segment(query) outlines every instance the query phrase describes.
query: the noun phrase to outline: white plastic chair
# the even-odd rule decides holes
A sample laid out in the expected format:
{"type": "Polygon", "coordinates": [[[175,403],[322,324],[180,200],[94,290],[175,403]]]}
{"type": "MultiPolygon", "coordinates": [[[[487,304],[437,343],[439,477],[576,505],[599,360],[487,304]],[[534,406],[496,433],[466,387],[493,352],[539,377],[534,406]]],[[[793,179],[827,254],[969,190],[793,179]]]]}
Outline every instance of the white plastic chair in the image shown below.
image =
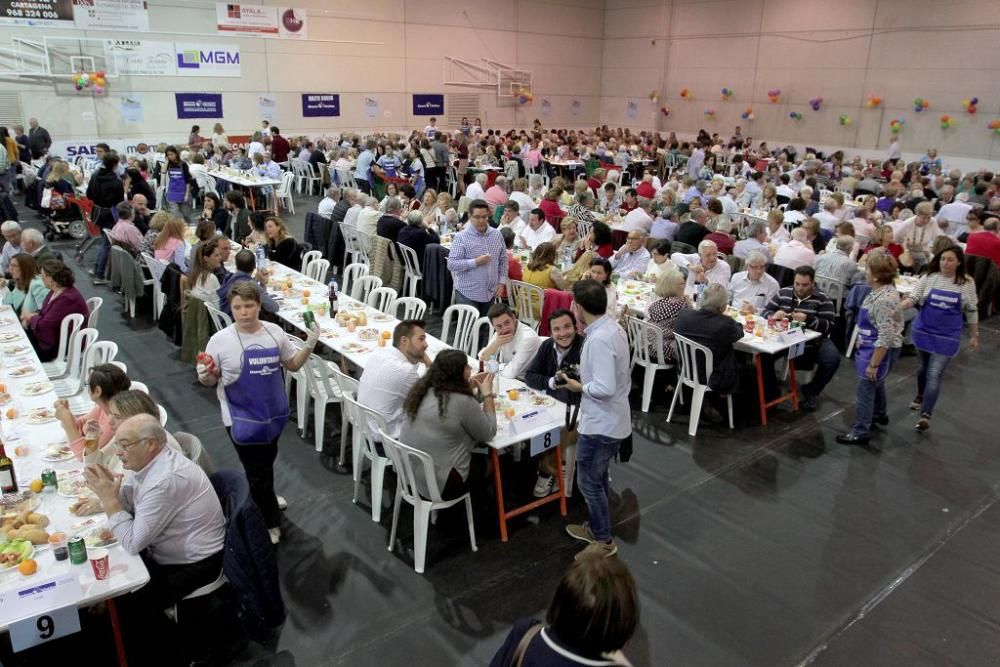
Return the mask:
{"type": "Polygon", "coordinates": [[[342,187],[347,187],[357,189],[357,184],[351,171],[342,169],[335,169],[337,183],[342,187]]]}
{"type": "Polygon", "coordinates": [[[97,341],[90,345],[85,352],[81,373],[81,379],[77,391],[71,394],[60,392],[57,388],[56,392],[58,397],[68,399],[68,407],[73,414],[82,414],[92,409],[94,403],[86,390],[90,372],[96,365],[113,363],[118,351],[118,345],[111,341],[97,341]]]}
{"type": "Polygon", "coordinates": [[[163,427],[167,424],[168,417],[167,413],[165,409],[162,405],[157,404],[157,408],[159,413],[159,418],[161,427],[163,427]]]}
{"type": "Polygon", "coordinates": [[[846,291],[846,285],[832,277],[824,276],[816,274],[815,279],[817,287],[835,302],[836,314],[839,317],[846,291]]]}
{"type": "Polygon", "coordinates": [[[42,363],[43,370],[49,379],[61,378],[69,372],[68,363],[73,340],[83,323],[84,318],[81,314],[75,313],[64,317],[60,326],[60,333],[59,346],[56,357],[53,361],[42,363]]]}
{"type": "Polygon", "coordinates": [[[466,195],[462,195],[459,200],[457,212],[460,219],[469,209],[472,199],[466,195]]]}
{"type": "Polygon", "coordinates": [[[212,304],[208,302],[205,302],[205,306],[212,321],[215,331],[217,332],[229,327],[233,322],[232,318],[223,311],[212,304]]]}
{"type": "Polygon", "coordinates": [[[635,317],[631,316],[627,320],[629,339],[633,346],[632,355],[632,367],[637,364],[644,368],[644,376],[642,400],[642,412],[648,412],[654,384],[656,372],[673,368],[673,364],[667,364],[663,356],[663,330],[658,326],[635,317]]]}
{"type": "Polygon", "coordinates": [[[63,397],[73,396],[81,391],[86,378],[83,372],[83,368],[87,351],[98,339],[98,333],[96,329],[82,328],[77,330],[70,345],[70,352],[67,364],[67,372],[63,378],[53,380],[54,390],[58,396],[63,397]]]}
{"type": "Polygon", "coordinates": [[[201,467],[204,472],[209,476],[215,472],[214,466],[208,454],[204,449],[203,444],[197,436],[186,432],[175,432],[173,435],[187,458],[201,467]]]}
{"type": "MultiPolygon", "coordinates": [[[[711,377],[713,369],[713,352],[708,348],[680,335],[675,334],[678,362],[678,373],[677,384],[666,421],[670,422],[677,402],[684,385],[693,389],[693,398],[690,413],[688,434],[692,436],[696,436],[703,400],[706,392],[711,391],[706,381],[711,377]],[[705,376],[706,380],[704,384],[699,381],[697,360],[699,355],[704,355],[705,376]]],[[[734,428],[732,395],[727,395],[729,427],[734,428]]]]}
{"type": "Polygon", "coordinates": [[[349,264],[359,264],[368,265],[368,260],[367,253],[362,250],[359,239],[360,232],[353,225],[341,225],[341,233],[344,239],[344,262],[349,264]]]}
{"type": "Polygon", "coordinates": [[[352,501],[356,505],[360,486],[362,470],[365,459],[369,462],[371,473],[371,518],[376,523],[380,521],[385,468],[392,463],[388,456],[380,456],[375,446],[379,433],[388,430],[384,415],[362,405],[352,398],[348,397],[344,399],[350,406],[355,419],[352,423],[358,435],[353,454],[353,471],[354,491],[352,501]]]}
{"type": "Polygon", "coordinates": [[[142,256],[146,265],[149,269],[152,280],[154,314],[154,318],[158,318],[165,304],[165,297],[160,287],[160,283],[163,273],[167,266],[167,262],[159,260],[148,254],[144,253],[142,256]]]}
{"type": "Polygon", "coordinates": [[[292,184],[295,178],[294,174],[290,172],[285,172],[281,177],[281,182],[276,191],[276,195],[279,201],[279,204],[283,205],[288,209],[290,213],[294,215],[294,205],[292,193],[292,184]]]}
{"type": "Polygon", "coordinates": [[[322,175],[318,176],[311,162],[306,161],[302,161],[302,175],[308,188],[308,194],[311,196],[314,192],[314,186],[318,189],[322,189],[322,175]]]}
{"type": "Polygon", "coordinates": [[[479,310],[472,306],[463,304],[456,304],[448,307],[443,313],[442,324],[441,340],[451,347],[461,350],[468,350],[468,340],[471,335],[473,326],[479,315],[479,310]],[[454,335],[449,335],[452,325],[454,319],[454,335]]]}
{"type": "MultiPolygon", "coordinates": [[[[339,390],[342,398],[346,396],[351,398],[356,399],[360,381],[347,375],[334,366],[330,364],[329,369],[339,390]]],[[[352,422],[352,416],[350,413],[351,408],[345,401],[341,401],[341,442],[340,453],[338,463],[342,467],[346,464],[346,446],[349,426],[352,422]]]]}
{"type": "Polygon", "coordinates": [[[92,297],[86,300],[89,315],[87,322],[87,328],[98,329],[98,324],[100,308],[103,304],[103,298],[99,297],[92,297]]]}
{"type": "Polygon", "coordinates": [[[468,492],[457,498],[446,501],[441,498],[435,474],[434,462],[431,455],[405,445],[381,431],[381,442],[397,473],[397,488],[394,502],[393,517],[389,541],[388,550],[393,552],[401,502],[404,500],[414,507],[414,568],[417,573],[424,573],[427,536],[431,512],[453,506],[461,502],[465,504],[472,551],[477,551],[471,498],[468,492]],[[423,480],[429,496],[428,501],[423,498],[417,482],[418,477],[423,480]]]}
{"type": "Polygon", "coordinates": [[[422,273],[419,266],[419,262],[414,248],[401,244],[394,245],[399,251],[403,261],[404,267],[404,271],[402,291],[405,295],[412,297],[416,297],[418,292],[418,286],[422,278],[422,273]]]}
{"type": "Polygon", "coordinates": [[[427,309],[427,305],[423,300],[416,297],[398,297],[395,301],[392,307],[391,315],[401,320],[422,320],[427,309]],[[399,313],[402,306],[402,314],[399,313]]]}
{"type": "Polygon", "coordinates": [[[511,280],[510,284],[516,312],[519,320],[537,332],[540,324],[540,318],[544,302],[544,289],[536,285],[516,280],[511,280]]]}
{"type": "MultiPolygon", "coordinates": [[[[306,433],[306,420],[309,397],[309,370],[304,366],[293,372],[286,369],[285,376],[285,388],[286,394],[290,400],[291,392],[291,383],[294,379],[296,383],[296,410],[297,422],[301,435],[306,433]]],[[[296,336],[287,333],[287,338],[297,352],[303,348],[304,342],[296,336]]]]}
{"type": "MultiPolygon", "coordinates": [[[[325,284],[328,270],[329,270],[330,264],[329,260],[321,258],[312,261],[307,268],[309,269],[304,272],[307,277],[318,282],[325,284]]],[[[311,251],[315,253],[319,251],[311,251]]]]}
{"type": "Polygon", "coordinates": [[[358,261],[367,264],[371,264],[371,252],[373,245],[372,235],[355,228],[354,234],[356,250],[354,251],[358,254],[358,258],[351,261],[358,261]]]}
{"type": "Polygon", "coordinates": [[[368,275],[370,270],[368,265],[363,263],[353,263],[348,265],[345,269],[343,277],[343,281],[340,287],[343,293],[350,295],[353,287],[359,279],[368,275]]]}
{"type": "Polygon", "coordinates": [[[488,317],[481,315],[473,324],[467,342],[467,347],[462,350],[472,357],[477,357],[483,346],[479,343],[484,340],[488,340],[494,334],[494,328],[488,317]],[[483,337],[483,330],[484,326],[487,334],[483,337]]]}
{"type": "Polygon", "coordinates": [[[367,302],[368,295],[375,289],[382,287],[383,281],[379,276],[365,275],[357,280],[353,285],[350,296],[357,301],[363,302],[367,302]]]}
{"type": "Polygon", "coordinates": [[[149,395],[149,391],[148,387],[145,383],[131,379],[130,383],[129,390],[137,390],[149,395]]]}
{"type": "MultiPolygon", "coordinates": [[[[306,365],[306,369],[309,375],[308,390],[313,403],[314,415],[314,445],[317,452],[322,452],[326,408],[328,404],[341,402],[342,395],[336,383],[330,380],[331,369],[327,362],[315,354],[311,354],[306,365]]],[[[304,424],[302,424],[303,432],[305,431],[304,424]]]]}
{"type": "Polygon", "coordinates": [[[365,301],[367,305],[387,314],[392,314],[397,296],[396,290],[390,287],[383,286],[371,290],[368,295],[365,301]]]}
{"type": "Polygon", "coordinates": [[[301,273],[308,275],[308,266],[314,261],[322,258],[322,253],[318,250],[311,250],[303,253],[301,267],[301,273]]]}

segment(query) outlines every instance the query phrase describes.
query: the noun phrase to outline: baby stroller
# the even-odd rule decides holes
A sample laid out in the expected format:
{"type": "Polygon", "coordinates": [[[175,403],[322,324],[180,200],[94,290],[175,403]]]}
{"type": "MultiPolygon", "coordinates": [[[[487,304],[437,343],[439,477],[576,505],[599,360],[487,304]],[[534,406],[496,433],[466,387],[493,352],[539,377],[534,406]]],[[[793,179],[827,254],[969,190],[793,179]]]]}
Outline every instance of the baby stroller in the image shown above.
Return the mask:
{"type": "Polygon", "coordinates": [[[50,212],[45,219],[45,237],[50,241],[60,237],[68,236],[77,240],[85,239],[89,235],[88,228],[90,224],[90,213],[94,205],[90,200],[72,195],[60,195],[52,190],[47,190],[51,193],[50,204],[44,207],[50,212]]]}

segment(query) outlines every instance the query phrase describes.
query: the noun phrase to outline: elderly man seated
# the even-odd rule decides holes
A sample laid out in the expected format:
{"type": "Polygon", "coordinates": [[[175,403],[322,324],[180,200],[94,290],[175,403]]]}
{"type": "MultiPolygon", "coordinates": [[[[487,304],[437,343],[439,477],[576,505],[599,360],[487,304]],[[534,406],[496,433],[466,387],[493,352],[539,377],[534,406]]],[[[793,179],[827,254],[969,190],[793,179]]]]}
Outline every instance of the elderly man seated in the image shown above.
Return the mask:
{"type": "Polygon", "coordinates": [[[627,213],[622,224],[617,228],[628,232],[639,231],[648,234],[653,224],[653,220],[651,215],[652,201],[644,197],[637,197],[637,207],[627,213]]]}
{"type": "Polygon", "coordinates": [[[705,239],[698,246],[698,254],[673,253],[671,259],[680,269],[686,269],[688,273],[685,291],[689,294],[697,293],[699,284],[719,284],[728,289],[731,273],[731,269],[727,263],[718,259],[718,249],[715,243],[705,239]]]}
{"type": "Polygon", "coordinates": [[[812,267],[815,262],[816,255],[809,242],[807,230],[800,227],[792,230],[789,242],[781,246],[775,254],[774,264],[794,270],[803,265],[812,267]]]}
{"type": "Polygon", "coordinates": [[[625,243],[610,259],[613,269],[620,275],[626,278],[642,277],[652,257],[646,247],[646,234],[637,230],[629,232],[625,243]]]}
{"type": "Polygon", "coordinates": [[[855,239],[847,235],[836,236],[835,243],[835,249],[817,257],[814,268],[817,276],[830,279],[848,287],[862,279],[863,275],[860,271],[856,262],[850,257],[855,244],[855,239]]]}
{"type": "Polygon", "coordinates": [[[19,223],[13,220],[7,220],[0,225],[0,230],[6,242],[0,254],[0,275],[5,275],[9,274],[9,269],[12,258],[16,255],[22,253],[21,243],[22,229],[19,223]]]}
{"type": "Polygon", "coordinates": [[[156,417],[142,413],[121,423],[115,435],[115,446],[126,473],[118,477],[102,465],[87,466],[84,473],[87,486],[97,497],[108,520],[110,530],[125,551],[133,555],[141,555],[150,573],[150,582],[135,594],[146,610],[163,611],[193,591],[216,580],[222,569],[226,522],[219,499],[204,471],[180,452],[167,446],[167,435],[156,417]]]}
{"type": "Polygon", "coordinates": [[[774,277],[766,273],[766,267],[768,263],[767,257],[761,250],[753,250],[746,256],[746,264],[747,270],[736,273],[732,276],[729,287],[731,305],[744,313],[756,313],[761,311],[779,291],[780,285],[774,277]]]}

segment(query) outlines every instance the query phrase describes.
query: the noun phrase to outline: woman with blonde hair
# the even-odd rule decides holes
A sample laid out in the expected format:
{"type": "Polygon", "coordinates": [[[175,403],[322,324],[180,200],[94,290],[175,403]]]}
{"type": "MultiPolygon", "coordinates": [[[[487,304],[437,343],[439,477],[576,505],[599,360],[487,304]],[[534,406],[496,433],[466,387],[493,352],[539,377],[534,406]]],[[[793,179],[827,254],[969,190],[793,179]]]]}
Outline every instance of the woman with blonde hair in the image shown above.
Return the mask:
{"type": "MultiPolygon", "coordinates": [[[[661,273],[655,284],[655,293],[659,298],[650,304],[647,310],[646,322],[659,326],[663,333],[663,362],[668,363],[673,363],[675,356],[675,341],[673,327],[674,322],[681,311],[692,307],[691,303],[684,293],[686,278],[677,270],[661,273]]],[[[650,352],[656,354],[656,350],[650,347],[650,352]]]]}
{"type": "Polygon", "coordinates": [[[167,216],[153,246],[155,258],[163,261],[175,263],[183,272],[187,272],[187,245],[185,239],[186,225],[184,220],[165,212],[161,212],[167,216]]]}
{"type": "Polygon", "coordinates": [[[532,253],[531,259],[523,270],[523,281],[545,289],[566,289],[566,282],[556,265],[556,248],[551,242],[545,242],[538,245],[532,253]]]}
{"type": "Polygon", "coordinates": [[[166,223],[172,216],[168,213],[164,211],[158,211],[150,218],[149,227],[144,237],[142,248],[142,252],[150,255],[154,255],[156,241],[159,235],[166,223]]]}
{"type": "Polygon", "coordinates": [[[228,152],[230,148],[229,140],[221,123],[218,122],[214,124],[213,131],[211,138],[211,143],[216,150],[223,153],[228,152]]]}
{"type": "Polygon", "coordinates": [[[267,238],[266,247],[268,259],[296,270],[300,265],[300,254],[297,242],[290,234],[283,220],[275,215],[265,218],[264,232],[267,238]]]}

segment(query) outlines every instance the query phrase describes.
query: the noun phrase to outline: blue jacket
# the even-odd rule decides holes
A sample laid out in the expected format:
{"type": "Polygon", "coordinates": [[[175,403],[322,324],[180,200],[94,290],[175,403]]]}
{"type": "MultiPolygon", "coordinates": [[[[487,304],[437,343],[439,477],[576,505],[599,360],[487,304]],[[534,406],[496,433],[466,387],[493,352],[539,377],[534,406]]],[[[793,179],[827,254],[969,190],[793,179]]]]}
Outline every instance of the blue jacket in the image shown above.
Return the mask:
{"type": "Polygon", "coordinates": [[[256,286],[261,298],[261,309],[266,312],[274,314],[278,312],[279,308],[278,304],[256,280],[249,274],[240,271],[236,271],[232,273],[227,273],[221,283],[221,287],[216,291],[219,297],[220,309],[228,315],[232,315],[230,305],[228,301],[228,293],[233,284],[239,281],[250,280],[256,286]]]}
{"type": "Polygon", "coordinates": [[[262,639],[268,629],[280,625],[285,619],[285,608],[279,587],[277,562],[262,515],[250,496],[248,483],[243,473],[230,470],[221,470],[212,475],[210,479],[221,502],[227,522],[223,562],[223,571],[235,593],[237,616],[248,635],[258,641],[262,639]]]}

